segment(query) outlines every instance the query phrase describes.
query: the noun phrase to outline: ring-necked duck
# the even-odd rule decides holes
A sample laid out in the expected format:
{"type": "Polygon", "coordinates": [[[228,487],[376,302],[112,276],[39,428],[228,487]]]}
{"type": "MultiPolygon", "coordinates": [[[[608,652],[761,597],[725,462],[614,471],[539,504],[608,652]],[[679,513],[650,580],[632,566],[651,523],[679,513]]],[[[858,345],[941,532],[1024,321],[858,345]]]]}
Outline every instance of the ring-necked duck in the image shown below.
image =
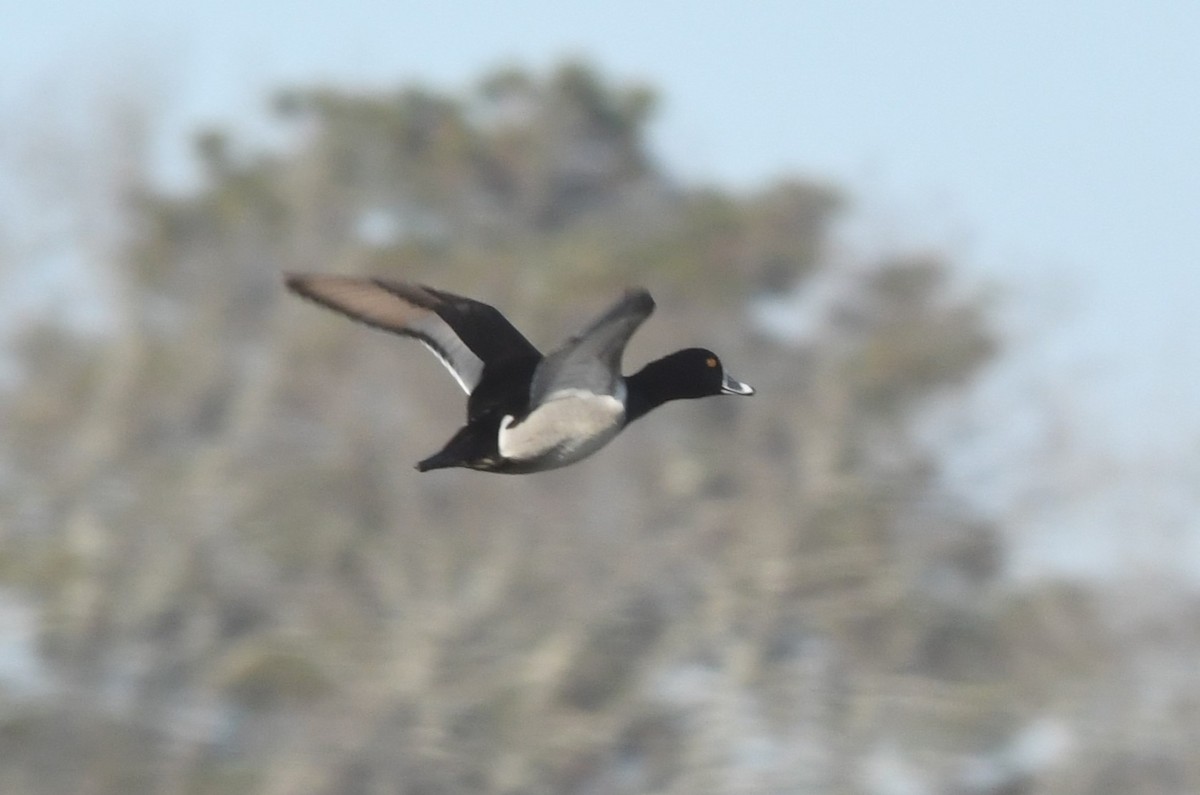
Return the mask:
{"type": "Polygon", "coordinates": [[[468,395],[467,422],[439,452],[416,464],[419,471],[455,467],[505,473],[529,473],[568,465],[598,450],[630,423],[666,401],[722,394],[751,395],[755,390],[728,375],[714,352],[698,348],[681,350],[652,362],[628,378],[621,375],[621,357],[630,337],[656,306],[648,291],[632,289],[582,331],[545,357],[496,309],[487,304],[420,285],[382,279],[324,275],[287,274],[286,285],[300,295],[371,326],[418,339],[438,357],[468,395]]]}

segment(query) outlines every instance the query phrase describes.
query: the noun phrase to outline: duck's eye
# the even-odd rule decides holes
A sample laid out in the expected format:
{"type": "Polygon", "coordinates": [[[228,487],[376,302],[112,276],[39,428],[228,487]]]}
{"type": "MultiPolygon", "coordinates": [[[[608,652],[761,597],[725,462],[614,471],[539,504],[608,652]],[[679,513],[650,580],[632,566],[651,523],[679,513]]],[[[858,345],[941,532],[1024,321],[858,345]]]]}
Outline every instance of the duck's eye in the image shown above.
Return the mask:
{"type": "Polygon", "coordinates": [[[716,368],[718,364],[717,358],[713,357],[708,357],[706,361],[707,367],[712,368],[716,368]]]}

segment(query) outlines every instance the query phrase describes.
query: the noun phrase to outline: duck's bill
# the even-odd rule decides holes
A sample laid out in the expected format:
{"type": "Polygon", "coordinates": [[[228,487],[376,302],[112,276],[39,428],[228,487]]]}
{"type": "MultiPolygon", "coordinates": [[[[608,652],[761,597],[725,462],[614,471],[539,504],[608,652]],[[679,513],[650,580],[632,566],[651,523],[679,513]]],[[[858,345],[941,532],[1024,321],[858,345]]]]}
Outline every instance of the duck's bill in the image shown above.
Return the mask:
{"type": "Polygon", "coordinates": [[[723,394],[742,395],[746,396],[755,394],[754,388],[733,378],[729,374],[724,374],[721,391],[723,394]]]}

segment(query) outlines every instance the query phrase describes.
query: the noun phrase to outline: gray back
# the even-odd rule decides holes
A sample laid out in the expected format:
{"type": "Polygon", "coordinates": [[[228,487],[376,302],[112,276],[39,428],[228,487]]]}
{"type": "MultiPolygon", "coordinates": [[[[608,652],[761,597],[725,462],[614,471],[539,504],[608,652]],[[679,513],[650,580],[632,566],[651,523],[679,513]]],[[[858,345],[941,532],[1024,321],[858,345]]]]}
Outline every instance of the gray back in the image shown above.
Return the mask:
{"type": "Polygon", "coordinates": [[[530,393],[530,404],[536,405],[562,389],[581,389],[604,395],[616,394],[618,381],[621,377],[621,361],[624,350],[634,332],[653,312],[656,303],[645,289],[635,289],[628,292],[581,332],[573,336],[562,346],[544,358],[535,372],[530,393]]]}

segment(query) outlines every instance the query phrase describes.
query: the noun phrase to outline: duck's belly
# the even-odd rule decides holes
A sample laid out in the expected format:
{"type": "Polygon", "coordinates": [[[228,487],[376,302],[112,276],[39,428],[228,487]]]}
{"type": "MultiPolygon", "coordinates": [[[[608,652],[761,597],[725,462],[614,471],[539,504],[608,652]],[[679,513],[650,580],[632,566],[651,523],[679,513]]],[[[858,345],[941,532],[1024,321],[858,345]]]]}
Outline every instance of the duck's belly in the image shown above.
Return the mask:
{"type": "Polygon", "coordinates": [[[548,469],[567,465],[588,456],[608,443],[623,427],[624,405],[614,397],[582,394],[571,389],[546,402],[515,425],[511,416],[506,416],[499,426],[498,449],[502,456],[515,462],[537,462],[537,469],[548,469]]]}

